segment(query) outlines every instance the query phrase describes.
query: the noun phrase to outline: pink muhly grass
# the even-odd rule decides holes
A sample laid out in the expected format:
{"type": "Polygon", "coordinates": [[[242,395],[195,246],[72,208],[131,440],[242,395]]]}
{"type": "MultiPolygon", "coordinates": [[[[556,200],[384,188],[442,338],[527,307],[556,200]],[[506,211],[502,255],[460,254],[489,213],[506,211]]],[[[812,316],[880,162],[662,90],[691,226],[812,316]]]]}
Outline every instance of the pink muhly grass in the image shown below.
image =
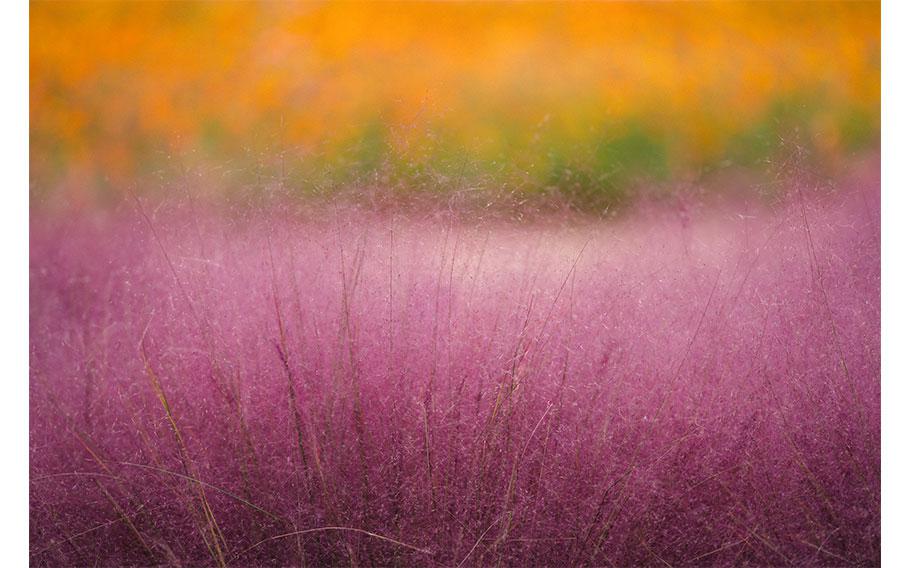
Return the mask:
{"type": "Polygon", "coordinates": [[[704,207],[685,220],[658,208],[612,220],[466,220],[444,210],[392,214],[345,206],[227,210],[175,201],[153,206],[133,200],[105,213],[63,215],[39,208],[32,217],[30,333],[31,560],[36,565],[705,565],[870,565],[879,563],[880,370],[879,231],[876,181],[825,195],[799,190],[769,208],[704,207]]]}

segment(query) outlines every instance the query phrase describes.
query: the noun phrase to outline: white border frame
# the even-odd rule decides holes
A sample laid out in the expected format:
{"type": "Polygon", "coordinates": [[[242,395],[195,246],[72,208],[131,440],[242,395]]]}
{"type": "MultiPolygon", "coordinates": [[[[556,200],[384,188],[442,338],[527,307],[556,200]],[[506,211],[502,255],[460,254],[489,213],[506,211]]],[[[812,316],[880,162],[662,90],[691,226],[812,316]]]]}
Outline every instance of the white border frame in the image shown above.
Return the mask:
{"type": "Polygon", "coordinates": [[[882,565],[887,566],[902,566],[907,559],[907,514],[910,473],[908,455],[908,400],[907,329],[909,280],[907,262],[909,199],[907,147],[908,123],[907,105],[910,100],[904,57],[910,48],[907,41],[908,5],[903,1],[891,0],[883,3],[882,10],[882,307],[882,498],[882,565]]]}
{"type": "Polygon", "coordinates": [[[29,378],[28,363],[29,279],[28,272],[29,173],[28,169],[29,103],[29,44],[28,3],[20,1],[0,3],[0,38],[6,89],[2,89],[2,103],[0,107],[0,154],[3,164],[2,204],[0,211],[0,264],[3,268],[2,289],[0,296],[0,360],[4,371],[0,380],[0,452],[4,466],[0,470],[0,502],[3,506],[0,516],[0,544],[5,566],[27,566],[29,542],[28,501],[28,407],[29,378]]]}

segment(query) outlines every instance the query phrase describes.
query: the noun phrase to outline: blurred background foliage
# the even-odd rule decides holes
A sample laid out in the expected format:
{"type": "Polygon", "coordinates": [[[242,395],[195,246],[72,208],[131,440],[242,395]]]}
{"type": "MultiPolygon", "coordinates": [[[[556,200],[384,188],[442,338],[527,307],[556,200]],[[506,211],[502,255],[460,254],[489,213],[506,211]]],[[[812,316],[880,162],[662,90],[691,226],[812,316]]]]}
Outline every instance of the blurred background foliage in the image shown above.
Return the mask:
{"type": "Polygon", "coordinates": [[[369,185],[395,191],[457,192],[497,187],[520,193],[555,192],[598,206],[619,202],[638,187],[709,176],[726,171],[763,171],[783,146],[796,145],[820,168],[836,168],[858,154],[877,150],[880,127],[880,5],[872,2],[564,3],[426,3],[148,2],[32,2],[30,6],[30,163],[32,195],[63,194],[67,199],[98,200],[132,189],[153,189],[192,172],[224,190],[279,182],[290,191],[303,194],[369,185]]]}

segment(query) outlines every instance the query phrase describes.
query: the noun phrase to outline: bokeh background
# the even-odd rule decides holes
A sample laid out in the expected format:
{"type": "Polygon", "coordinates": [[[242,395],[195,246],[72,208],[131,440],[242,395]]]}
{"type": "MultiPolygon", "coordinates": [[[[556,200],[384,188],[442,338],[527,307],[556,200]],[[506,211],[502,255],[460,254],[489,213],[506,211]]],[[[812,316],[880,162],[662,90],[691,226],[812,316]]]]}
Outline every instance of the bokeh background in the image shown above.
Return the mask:
{"type": "Polygon", "coordinates": [[[451,192],[496,188],[524,194],[557,193],[597,206],[622,201],[644,187],[710,179],[729,171],[762,177],[779,156],[796,148],[814,170],[833,175],[856,159],[877,152],[880,128],[880,5],[876,2],[562,3],[31,2],[30,7],[30,168],[32,200],[60,196],[70,201],[104,202],[128,191],[165,191],[171,181],[191,176],[218,193],[279,183],[294,195],[324,194],[340,187],[381,187],[400,192],[451,192]]]}

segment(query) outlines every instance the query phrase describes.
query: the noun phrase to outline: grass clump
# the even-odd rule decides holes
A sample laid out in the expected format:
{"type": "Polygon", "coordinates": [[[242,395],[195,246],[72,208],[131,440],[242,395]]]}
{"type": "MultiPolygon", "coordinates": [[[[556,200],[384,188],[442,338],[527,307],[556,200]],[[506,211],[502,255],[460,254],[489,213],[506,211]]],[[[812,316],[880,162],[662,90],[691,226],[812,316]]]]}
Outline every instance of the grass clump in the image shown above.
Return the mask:
{"type": "Polygon", "coordinates": [[[880,372],[879,233],[876,180],[866,180],[824,196],[795,184],[774,207],[728,205],[680,210],[654,206],[607,222],[559,213],[521,223],[502,219],[465,219],[442,207],[404,213],[342,204],[223,209],[193,201],[128,202],[106,213],[58,214],[49,209],[33,209],[31,240],[30,546],[33,565],[673,565],[873,565],[879,563],[880,372]]]}

